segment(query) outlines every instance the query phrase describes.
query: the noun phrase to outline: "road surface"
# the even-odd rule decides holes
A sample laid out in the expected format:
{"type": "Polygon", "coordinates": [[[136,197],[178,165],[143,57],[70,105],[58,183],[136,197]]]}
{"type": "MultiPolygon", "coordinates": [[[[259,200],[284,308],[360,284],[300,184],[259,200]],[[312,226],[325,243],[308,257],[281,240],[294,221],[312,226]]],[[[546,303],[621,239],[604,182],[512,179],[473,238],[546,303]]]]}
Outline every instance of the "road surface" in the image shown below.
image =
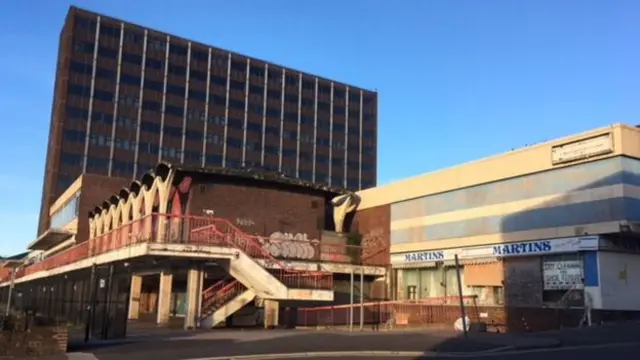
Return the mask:
{"type": "MultiPolygon", "coordinates": [[[[352,351],[408,351],[414,354],[410,356],[376,356],[375,359],[418,359],[420,353],[425,353],[428,359],[450,359],[453,352],[463,358],[492,359],[513,359],[524,360],[533,359],[556,360],[577,357],[581,359],[640,359],[640,324],[624,324],[620,326],[584,329],[572,329],[527,335],[489,334],[475,334],[466,339],[456,333],[420,332],[378,332],[352,333],[340,331],[316,331],[294,330],[250,331],[227,330],[198,332],[179,332],[155,333],[148,336],[134,336],[126,341],[110,342],[84,347],[72,347],[70,351],[89,353],[90,357],[74,358],[80,360],[170,360],[201,359],[229,356],[267,354],[352,351]],[[498,354],[498,350],[508,352],[498,354]],[[437,355],[445,353],[449,356],[437,355]]],[[[342,355],[342,359],[365,359],[373,356],[355,357],[342,355]]],[[[322,356],[307,356],[298,358],[322,360],[322,356]]]]}

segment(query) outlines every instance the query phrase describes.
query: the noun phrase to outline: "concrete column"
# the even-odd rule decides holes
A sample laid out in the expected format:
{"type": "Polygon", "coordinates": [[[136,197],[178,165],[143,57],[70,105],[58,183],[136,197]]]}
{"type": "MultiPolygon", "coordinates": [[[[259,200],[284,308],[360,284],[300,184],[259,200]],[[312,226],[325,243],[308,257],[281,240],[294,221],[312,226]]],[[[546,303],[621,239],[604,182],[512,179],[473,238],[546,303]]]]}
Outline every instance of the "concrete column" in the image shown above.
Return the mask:
{"type": "Polygon", "coordinates": [[[279,324],[278,325],[279,315],[279,302],[275,300],[270,300],[264,299],[264,325],[266,329],[271,329],[276,328],[279,324]]]}
{"type": "Polygon", "coordinates": [[[132,275],[131,280],[130,292],[129,303],[129,307],[128,320],[136,320],[139,318],[140,306],[140,300],[142,284],[142,276],[138,275],[132,275]]]}
{"type": "Polygon", "coordinates": [[[173,274],[165,272],[161,272],[160,279],[158,299],[157,322],[159,324],[168,324],[170,316],[170,311],[172,291],[173,274]]]}
{"type": "Polygon", "coordinates": [[[184,327],[186,329],[194,329],[197,325],[198,319],[200,316],[200,308],[202,293],[202,271],[198,269],[189,269],[187,276],[187,311],[185,316],[184,327]]]}

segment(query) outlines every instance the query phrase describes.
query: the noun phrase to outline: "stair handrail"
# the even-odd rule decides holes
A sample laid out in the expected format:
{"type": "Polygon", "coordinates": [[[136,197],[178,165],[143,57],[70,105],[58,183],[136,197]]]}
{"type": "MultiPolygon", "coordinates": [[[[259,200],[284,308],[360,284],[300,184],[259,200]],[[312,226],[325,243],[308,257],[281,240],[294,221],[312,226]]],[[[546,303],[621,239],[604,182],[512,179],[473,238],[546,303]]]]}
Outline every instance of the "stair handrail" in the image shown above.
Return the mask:
{"type": "Polygon", "coordinates": [[[234,280],[220,290],[219,289],[218,294],[223,295],[227,294],[231,289],[236,288],[234,287],[238,284],[243,284],[238,281],[239,280],[234,280]]]}
{"type": "MultiPolygon", "coordinates": [[[[239,285],[243,287],[245,286],[240,282],[238,280],[234,280],[225,286],[217,292],[212,296],[209,299],[206,304],[203,303],[202,307],[205,308],[214,303],[217,299],[222,297],[228,294],[239,285]]],[[[202,318],[203,318],[209,315],[203,315],[202,318]]]]}
{"type": "MultiPolygon", "coordinates": [[[[223,218],[203,217],[204,219],[208,219],[214,221],[220,221],[226,224],[238,234],[246,239],[250,245],[259,249],[259,250],[264,256],[277,265],[285,272],[299,274],[309,274],[313,276],[328,275],[328,272],[297,270],[286,265],[277,259],[262,247],[258,245],[256,240],[260,236],[250,235],[241,230],[228,220],[223,218]]],[[[239,248],[236,244],[226,238],[227,235],[220,231],[215,224],[191,230],[193,231],[201,231],[208,228],[222,235],[224,240],[230,243],[235,248],[239,248]]]]}
{"type": "Polygon", "coordinates": [[[225,286],[228,282],[229,279],[222,279],[209,287],[203,290],[202,295],[204,300],[205,299],[206,299],[213,295],[225,286]],[[210,294],[213,292],[214,294],[210,294]]]}

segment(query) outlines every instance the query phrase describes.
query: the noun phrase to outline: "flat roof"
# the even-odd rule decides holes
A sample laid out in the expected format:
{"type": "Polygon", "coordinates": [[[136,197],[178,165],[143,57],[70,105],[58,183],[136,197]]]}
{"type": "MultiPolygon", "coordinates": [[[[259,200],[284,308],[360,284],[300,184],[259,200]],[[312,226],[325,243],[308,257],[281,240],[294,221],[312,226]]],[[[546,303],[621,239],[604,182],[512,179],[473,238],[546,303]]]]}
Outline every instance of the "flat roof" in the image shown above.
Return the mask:
{"type": "Polygon", "coordinates": [[[21,260],[27,257],[29,253],[27,252],[23,252],[21,253],[7,257],[0,258],[0,261],[6,261],[17,260],[21,260]]]}
{"type": "Polygon", "coordinates": [[[7,257],[0,257],[0,267],[3,267],[14,268],[18,266],[24,262],[29,253],[28,252],[25,252],[7,257]]]}
{"type": "Polygon", "coordinates": [[[180,164],[160,163],[172,168],[179,172],[188,173],[195,173],[209,175],[215,175],[226,178],[233,179],[240,179],[254,181],[257,183],[285,185],[292,188],[307,189],[330,194],[341,195],[349,191],[341,187],[330,186],[297,178],[293,178],[279,172],[273,171],[269,171],[258,168],[244,168],[240,169],[217,167],[207,167],[187,166],[180,164]]]}
{"type": "Polygon", "coordinates": [[[47,250],[59,244],[75,235],[75,233],[71,231],[62,229],[50,228],[41,235],[38,238],[28,245],[27,249],[32,250],[47,250]]]}
{"type": "Polygon", "coordinates": [[[134,180],[118,194],[114,194],[106,198],[101,204],[96,204],[96,208],[89,213],[89,217],[93,217],[97,212],[102,211],[107,204],[111,204],[121,197],[125,196],[123,192],[137,192],[143,186],[150,186],[154,180],[156,176],[167,174],[171,171],[174,171],[176,175],[174,182],[178,183],[186,176],[200,176],[218,179],[236,184],[244,182],[253,183],[256,187],[263,186],[279,186],[284,190],[288,189],[292,191],[301,191],[333,197],[351,192],[345,188],[331,186],[313,182],[302,179],[289,177],[279,172],[270,171],[260,168],[243,168],[207,167],[191,166],[166,162],[160,162],[155,169],[150,170],[143,174],[139,180],[134,180]]]}
{"type": "Polygon", "coordinates": [[[359,210],[395,203],[420,197],[478,185],[576,164],[614,156],[623,155],[640,158],[640,131],[637,127],[623,124],[614,124],[608,126],[545,142],[504,153],[419,175],[357,192],[360,199],[359,210]],[[552,164],[552,148],[601,135],[612,134],[612,151],[600,156],[564,164],[552,164]]]}
{"type": "Polygon", "coordinates": [[[0,260],[0,268],[15,268],[24,262],[21,260],[0,260]]]}

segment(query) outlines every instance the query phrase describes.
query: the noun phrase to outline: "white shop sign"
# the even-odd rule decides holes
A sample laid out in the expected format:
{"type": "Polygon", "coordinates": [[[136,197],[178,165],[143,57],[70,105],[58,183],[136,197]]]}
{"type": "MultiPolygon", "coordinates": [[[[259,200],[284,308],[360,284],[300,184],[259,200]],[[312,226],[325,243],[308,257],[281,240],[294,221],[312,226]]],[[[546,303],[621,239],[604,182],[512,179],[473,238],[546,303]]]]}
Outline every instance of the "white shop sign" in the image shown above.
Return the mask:
{"type": "Polygon", "coordinates": [[[563,261],[548,261],[543,263],[543,278],[544,290],[568,290],[577,285],[582,284],[583,274],[583,265],[581,260],[565,260],[563,261]]]}
{"type": "Polygon", "coordinates": [[[613,140],[611,132],[601,135],[568,143],[560,145],[554,146],[551,153],[552,160],[552,164],[555,165],[584,159],[613,152],[613,140]]]}
{"type": "Polygon", "coordinates": [[[540,255],[575,252],[589,250],[598,250],[599,236],[585,236],[583,237],[578,237],[551,239],[523,242],[519,242],[453,249],[423,251],[391,254],[391,264],[402,264],[431,262],[453,260],[456,253],[460,259],[467,259],[491,257],[504,257],[540,255]]]}

